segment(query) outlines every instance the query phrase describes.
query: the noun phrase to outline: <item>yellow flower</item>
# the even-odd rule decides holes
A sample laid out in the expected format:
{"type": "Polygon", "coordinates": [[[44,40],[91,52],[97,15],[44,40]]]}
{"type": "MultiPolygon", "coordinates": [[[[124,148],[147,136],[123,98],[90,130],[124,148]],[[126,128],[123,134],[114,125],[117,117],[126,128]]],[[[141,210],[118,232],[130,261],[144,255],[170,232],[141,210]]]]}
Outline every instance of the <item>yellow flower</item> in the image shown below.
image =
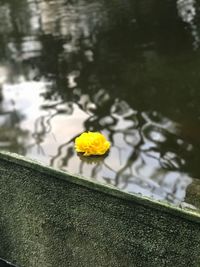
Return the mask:
{"type": "Polygon", "coordinates": [[[86,156],[97,155],[102,155],[106,153],[110,147],[110,142],[107,141],[105,137],[101,133],[97,132],[85,132],[75,139],[75,148],[77,152],[85,153],[82,155],[86,156]]]}

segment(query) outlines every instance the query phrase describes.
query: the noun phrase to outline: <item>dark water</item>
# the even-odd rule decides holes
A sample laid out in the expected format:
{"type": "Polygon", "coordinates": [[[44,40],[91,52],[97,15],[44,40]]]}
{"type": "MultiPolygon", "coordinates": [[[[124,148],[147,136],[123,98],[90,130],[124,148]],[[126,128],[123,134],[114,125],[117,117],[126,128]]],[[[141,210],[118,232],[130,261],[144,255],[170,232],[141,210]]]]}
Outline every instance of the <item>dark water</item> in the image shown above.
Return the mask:
{"type": "Polygon", "coordinates": [[[55,1],[35,0],[0,0],[0,77],[1,91],[0,114],[0,149],[12,151],[44,162],[54,167],[85,175],[104,183],[115,185],[120,189],[195,208],[200,208],[200,59],[199,11],[200,4],[192,0],[165,1],[155,0],[123,0],[92,0],[59,0],[55,1]],[[74,138],[86,130],[99,131],[105,134],[112,144],[111,150],[107,158],[80,158],[74,150],[74,138]]]}

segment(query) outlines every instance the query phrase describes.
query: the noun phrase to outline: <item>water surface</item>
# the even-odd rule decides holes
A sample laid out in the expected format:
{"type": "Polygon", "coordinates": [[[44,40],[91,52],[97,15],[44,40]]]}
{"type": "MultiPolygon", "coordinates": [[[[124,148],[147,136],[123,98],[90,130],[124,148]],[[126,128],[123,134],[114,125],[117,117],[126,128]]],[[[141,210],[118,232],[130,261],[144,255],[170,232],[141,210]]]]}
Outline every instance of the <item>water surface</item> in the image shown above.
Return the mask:
{"type": "Polygon", "coordinates": [[[0,117],[0,149],[15,152],[41,161],[53,167],[80,174],[107,184],[111,184],[125,191],[136,193],[192,208],[200,208],[200,167],[199,163],[200,147],[200,69],[199,4],[191,0],[168,0],[134,1],[101,0],[95,1],[75,0],[67,1],[61,0],[53,1],[37,0],[6,1],[0,0],[0,84],[1,88],[0,117]],[[101,131],[112,143],[111,150],[105,158],[85,158],[77,155],[74,149],[74,139],[84,131],[101,131]]]}

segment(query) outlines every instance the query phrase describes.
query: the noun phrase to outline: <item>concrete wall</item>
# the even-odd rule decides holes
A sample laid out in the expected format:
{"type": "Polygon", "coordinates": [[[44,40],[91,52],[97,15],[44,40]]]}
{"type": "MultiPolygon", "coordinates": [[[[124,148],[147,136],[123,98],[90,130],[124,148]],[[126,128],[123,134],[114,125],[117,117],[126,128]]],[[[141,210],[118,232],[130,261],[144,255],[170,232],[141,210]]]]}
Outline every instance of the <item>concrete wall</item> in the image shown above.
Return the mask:
{"type": "Polygon", "coordinates": [[[131,196],[125,193],[121,195],[119,191],[74,177],[34,164],[8,156],[1,156],[5,158],[0,160],[0,212],[1,216],[0,225],[0,257],[8,260],[23,267],[52,267],[57,266],[61,267],[74,266],[97,267],[140,266],[151,267],[174,266],[178,267],[189,266],[200,266],[200,230],[198,217],[188,215],[179,209],[167,208],[161,205],[149,205],[147,200],[137,202],[137,197],[131,196]],[[84,182],[88,187],[83,186],[84,182]],[[119,196],[114,197],[113,193],[119,196]]]}

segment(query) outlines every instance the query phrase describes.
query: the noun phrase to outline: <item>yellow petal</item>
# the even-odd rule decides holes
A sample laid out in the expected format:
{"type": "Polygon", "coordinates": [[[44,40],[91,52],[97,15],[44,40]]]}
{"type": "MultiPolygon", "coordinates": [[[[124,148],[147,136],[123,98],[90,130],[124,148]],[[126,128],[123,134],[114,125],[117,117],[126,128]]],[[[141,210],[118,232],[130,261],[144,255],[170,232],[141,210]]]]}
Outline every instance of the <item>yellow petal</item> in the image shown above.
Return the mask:
{"type": "Polygon", "coordinates": [[[84,156],[98,155],[102,155],[104,154],[109,150],[110,146],[110,142],[108,141],[107,140],[104,135],[98,132],[85,132],[75,139],[75,148],[77,152],[82,152],[84,156]]]}

